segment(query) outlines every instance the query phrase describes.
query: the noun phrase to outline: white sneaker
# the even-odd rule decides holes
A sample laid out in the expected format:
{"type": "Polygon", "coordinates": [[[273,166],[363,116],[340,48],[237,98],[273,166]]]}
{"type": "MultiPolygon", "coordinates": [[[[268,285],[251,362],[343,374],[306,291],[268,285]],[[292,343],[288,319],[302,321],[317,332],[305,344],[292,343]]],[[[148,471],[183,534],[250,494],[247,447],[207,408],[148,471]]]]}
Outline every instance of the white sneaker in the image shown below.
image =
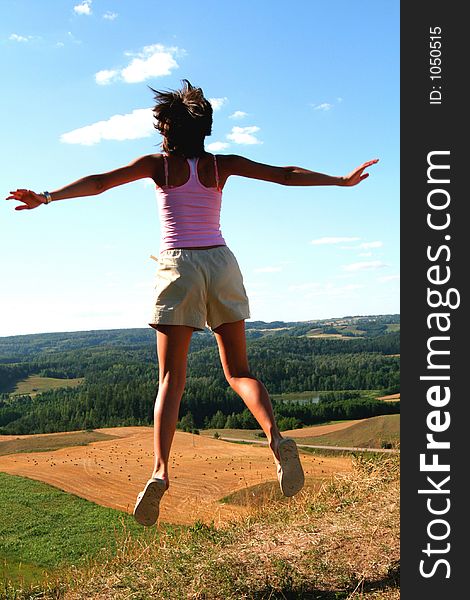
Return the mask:
{"type": "Polygon", "coordinates": [[[143,491],[138,494],[136,504],[133,513],[136,520],[139,524],[146,526],[151,526],[155,524],[158,518],[160,501],[167,488],[166,482],[162,479],[156,478],[151,478],[147,483],[143,491]]]}
{"type": "Polygon", "coordinates": [[[288,438],[283,438],[280,443],[278,449],[280,460],[277,464],[277,474],[281,490],[284,495],[289,497],[294,495],[300,491],[304,484],[304,474],[295,440],[288,438]]]}

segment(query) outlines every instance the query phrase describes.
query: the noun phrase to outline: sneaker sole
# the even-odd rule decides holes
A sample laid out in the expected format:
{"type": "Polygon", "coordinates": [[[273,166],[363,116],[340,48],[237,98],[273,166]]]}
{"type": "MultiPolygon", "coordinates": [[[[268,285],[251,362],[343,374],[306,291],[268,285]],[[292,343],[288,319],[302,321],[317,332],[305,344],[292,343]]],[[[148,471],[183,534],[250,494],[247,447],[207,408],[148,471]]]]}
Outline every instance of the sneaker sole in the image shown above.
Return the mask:
{"type": "Polygon", "coordinates": [[[135,518],[138,523],[144,526],[152,526],[157,522],[159,514],[159,507],[161,499],[166,490],[166,482],[160,479],[152,479],[147,482],[140,498],[138,498],[133,512],[135,518]]]}
{"type": "Polygon", "coordinates": [[[303,487],[305,478],[296,443],[293,439],[288,438],[282,440],[279,445],[280,462],[282,470],[279,479],[280,487],[283,494],[288,497],[292,496],[299,492],[303,487]]]}

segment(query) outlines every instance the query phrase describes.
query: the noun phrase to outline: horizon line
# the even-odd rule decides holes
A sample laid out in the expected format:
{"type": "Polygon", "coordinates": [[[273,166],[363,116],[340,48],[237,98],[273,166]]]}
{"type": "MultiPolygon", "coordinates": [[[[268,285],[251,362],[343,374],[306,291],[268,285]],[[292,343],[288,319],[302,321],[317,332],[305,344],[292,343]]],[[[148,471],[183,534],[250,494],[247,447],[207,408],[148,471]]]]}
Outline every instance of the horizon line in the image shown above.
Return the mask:
{"type": "MultiPolygon", "coordinates": [[[[304,324],[318,322],[338,320],[345,319],[396,316],[400,316],[401,313],[383,313],[369,314],[347,315],[336,317],[330,317],[318,319],[299,320],[287,321],[277,319],[270,321],[265,321],[260,319],[246,320],[246,325],[257,323],[264,323],[268,324],[275,323],[293,323],[304,324]]],[[[145,327],[125,327],[117,328],[68,330],[54,331],[47,331],[31,333],[27,333],[0,335],[0,340],[5,338],[40,335],[65,334],[81,333],[104,332],[132,330],[142,330],[153,329],[149,326],[145,327]]],[[[203,329],[202,333],[211,332],[209,328],[203,329]]],[[[197,331],[193,333],[201,333],[201,331],[197,331]]]]}

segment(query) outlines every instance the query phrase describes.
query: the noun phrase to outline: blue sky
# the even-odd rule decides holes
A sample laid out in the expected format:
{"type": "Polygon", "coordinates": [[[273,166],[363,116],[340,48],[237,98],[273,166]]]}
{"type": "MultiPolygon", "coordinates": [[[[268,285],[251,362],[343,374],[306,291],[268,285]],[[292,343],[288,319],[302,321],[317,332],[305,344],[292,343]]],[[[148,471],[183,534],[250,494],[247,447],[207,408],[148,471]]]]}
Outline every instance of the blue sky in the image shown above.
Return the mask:
{"type": "MultiPolygon", "coordinates": [[[[161,89],[178,88],[183,77],[202,87],[214,105],[214,128],[205,148],[278,165],[293,165],[341,176],[368,159],[381,158],[366,181],[354,188],[326,187],[292,188],[232,177],[225,187],[221,222],[223,235],[239,260],[250,300],[252,320],[310,320],[356,314],[399,313],[399,1],[300,1],[289,5],[279,0],[224,2],[212,0],[168,2],[144,0],[47,0],[2,0],[0,7],[0,61],[5,92],[0,97],[2,143],[0,149],[2,198],[18,187],[50,191],[88,174],[108,171],[147,153],[159,152],[160,138],[153,128],[150,109],[153,99],[147,85],[161,89]]],[[[147,179],[93,197],[62,201],[30,211],[14,212],[14,201],[3,202],[0,211],[0,291],[2,299],[0,335],[148,326],[156,264],[148,256],[158,253],[160,233],[154,188],[147,179]]]]}

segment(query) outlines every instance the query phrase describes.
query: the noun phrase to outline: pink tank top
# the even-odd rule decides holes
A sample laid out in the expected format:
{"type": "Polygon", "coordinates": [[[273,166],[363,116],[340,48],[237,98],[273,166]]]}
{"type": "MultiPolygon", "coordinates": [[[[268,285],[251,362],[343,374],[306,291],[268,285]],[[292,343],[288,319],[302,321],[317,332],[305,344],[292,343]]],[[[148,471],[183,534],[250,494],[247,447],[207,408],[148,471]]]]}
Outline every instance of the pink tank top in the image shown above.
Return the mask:
{"type": "Polygon", "coordinates": [[[173,248],[220,245],[226,245],[220,230],[220,216],[222,196],[222,191],[219,186],[219,182],[216,157],[214,155],[214,164],[217,187],[211,188],[204,186],[199,180],[197,170],[199,158],[187,159],[189,164],[190,172],[188,181],[180,186],[172,187],[168,185],[168,159],[164,155],[165,177],[165,186],[156,188],[161,230],[161,237],[160,252],[173,248]]]}

